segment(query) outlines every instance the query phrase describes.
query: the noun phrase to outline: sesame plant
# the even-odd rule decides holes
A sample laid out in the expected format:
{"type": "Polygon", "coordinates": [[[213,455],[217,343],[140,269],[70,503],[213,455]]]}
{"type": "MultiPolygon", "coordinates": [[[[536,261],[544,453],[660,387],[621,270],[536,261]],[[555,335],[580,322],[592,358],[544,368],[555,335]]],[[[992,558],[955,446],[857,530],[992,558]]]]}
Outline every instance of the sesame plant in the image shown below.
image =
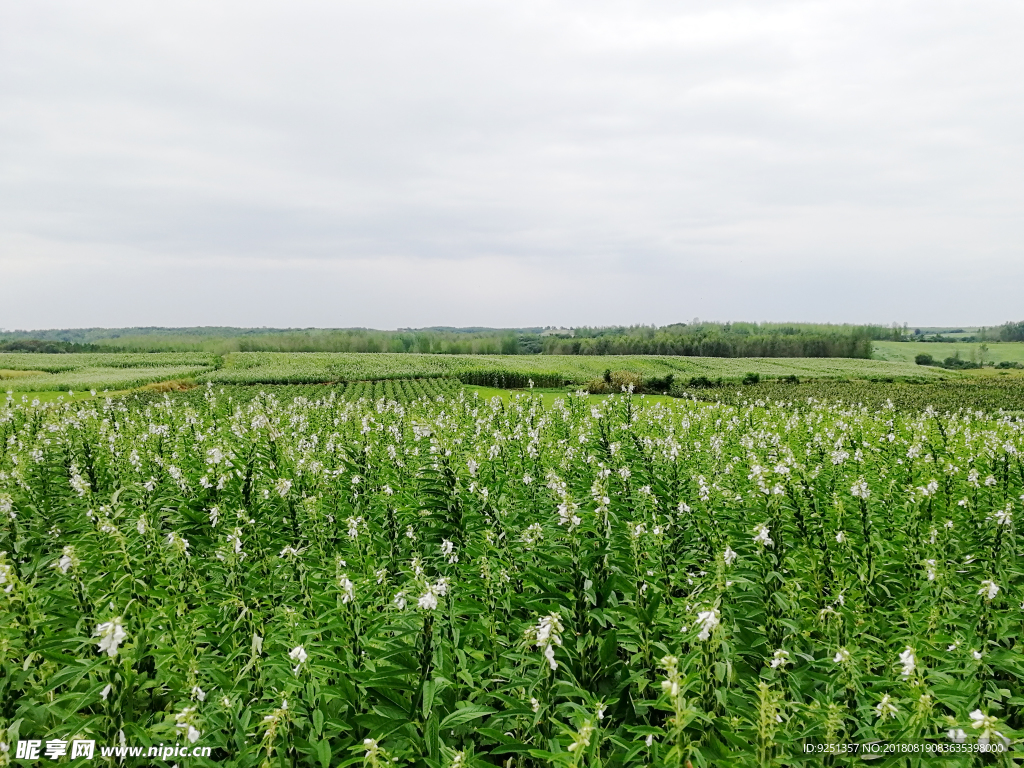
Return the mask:
{"type": "Polygon", "coordinates": [[[268,386],[238,398],[210,385],[186,393],[32,405],[10,395],[0,413],[0,766],[16,762],[12,745],[20,739],[96,739],[99,744],[202,744],[213,752],[187,765],[280,766],[759,766],[850,764],[851,755],[807,751],[809,746],[876,743],[961,745],[975,752],[883,755],[877,764],[1010,765],[1024,726],[1024,572],[1016,520],[1024,491],[1024,431],[1013,418],[963,410],[906,412],[823,404],[647,402],[626,392],[599,401],[571,393],[546,409],[537,395],[487,401],[455,387],[397,383],[378,390],[317,389],[314,396],[287,397],[268,386]]]}

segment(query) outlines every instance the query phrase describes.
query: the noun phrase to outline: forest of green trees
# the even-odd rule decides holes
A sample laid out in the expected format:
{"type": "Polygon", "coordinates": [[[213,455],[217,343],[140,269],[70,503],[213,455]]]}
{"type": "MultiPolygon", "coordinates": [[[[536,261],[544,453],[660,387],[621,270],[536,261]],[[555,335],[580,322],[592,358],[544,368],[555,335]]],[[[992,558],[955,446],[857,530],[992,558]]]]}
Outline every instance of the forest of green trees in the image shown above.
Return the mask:
{"type": "MultiPolygon", "coordinates": [[[[440,327],[386,331],[367,329],[286,329],[211,327],[189,328],[101,328],[0,332],[0,351],[47,352],[128,352],[199,351],[220,354],[251,351],[297,352],[379,352],[453,354],[643,355],[727,357],[812,357],[871,358],[873,341],[911,339],[907,326],[749,323],[716,323],[696,321],[662,326],[579,327],[571,329],[533,327],[510,329],[440,327]]],[[[1000,341],[1024,340],[1024,323],[1007,323],[998,329],[1000,341]]]]}

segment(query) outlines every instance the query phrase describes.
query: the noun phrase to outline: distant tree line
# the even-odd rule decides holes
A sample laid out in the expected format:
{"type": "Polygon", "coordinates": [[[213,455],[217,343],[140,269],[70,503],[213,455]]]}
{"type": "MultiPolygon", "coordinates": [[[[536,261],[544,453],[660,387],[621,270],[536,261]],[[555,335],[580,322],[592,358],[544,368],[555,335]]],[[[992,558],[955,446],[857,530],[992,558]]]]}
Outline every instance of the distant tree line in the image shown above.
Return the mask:
{"type": "Polygon", "coordinates": [[[364,329],[284,329],[209,327],[199,328],[165,328],[79,329],[0,332],[0,350],[40,352],[122,352],[199,351],[220,354],[251,351],[304,352],[368,352],[460,354],[659,355],[725,357],[819,357],[870,358],[873,340],[907,338],[907,326],[744,323],[712,323],[698,321],[661,326],[621,326],[562,329],[537,327],[510,329],[444,327],[387,331],[364,329]]]}
{"type": "Polygon", "coordinates": [[[0,352],[19,352],[46,353],[50,354],[62,353],[107,352],[111,348],[92,344],[81,344],[72,342],[36,339],[21,339],[17,340],[0,342],[0,352]]]}
{"type": "Polygon", "coordinates": [[[1000,341],[1024,341],[1024,321],[1020,322],[1008,322],[999,328],[999,337],[1000,341]]]}
{"type": "Polygon", "coordinates": [[[546,354],[592,355],[656,355],[730,357],[822,357],[871,358],[873,340],[892,337],[889,329],[871,326],[778,326],[747,324],[708,324],[690,325],[679,324],[660,328],[640,327],[605,329],[579,329],[573,338],[551,337],[544,339],[542,351],[546,354]]]}

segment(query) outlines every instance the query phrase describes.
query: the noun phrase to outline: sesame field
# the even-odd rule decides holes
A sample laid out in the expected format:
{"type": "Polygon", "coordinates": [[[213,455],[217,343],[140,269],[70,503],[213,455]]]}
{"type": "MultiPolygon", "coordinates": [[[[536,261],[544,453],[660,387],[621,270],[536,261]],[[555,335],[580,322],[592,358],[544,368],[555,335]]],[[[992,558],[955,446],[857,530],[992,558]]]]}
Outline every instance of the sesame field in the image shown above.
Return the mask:
{"type": "Polygon", "coordinates": [[[577,386],[602,377],[606,370],[625,371],[645,379],[674,380],[679,384],[695,379],[738,382],[752,372],[769,380],[774,378],[937,381],[947,378],[950,373],[909,363],[855,359],[813,358],[708,358],[660,356],[498,355],[459,355],[368,353],[240,353],[221,356],[207,353],[115,353],[49,354],[0,353],[0,390],[47,393],[124,391],[169,380],[185,380],[224,386],[322,384],[441,378],[469,385],[523,389],[529,385],[560,388],[577,386]]]}
{"type": "Polygon", "coordinates": [[[33,405],[11,397],[0,408],[0,741],[93,739],[102,744],[206,746],[212,753],[181,764],[220,766],[759,766],[851,764],[862,760],[827,745],[890,745],[879,765],[1011,765],[1024,728],[1023,541],[1016,531],[1024,480],[1022,424],[1009,416],[827,404],[655,402],[634,396],[484,399],[444,380],[340,387],[218,388],[33,405]]]}

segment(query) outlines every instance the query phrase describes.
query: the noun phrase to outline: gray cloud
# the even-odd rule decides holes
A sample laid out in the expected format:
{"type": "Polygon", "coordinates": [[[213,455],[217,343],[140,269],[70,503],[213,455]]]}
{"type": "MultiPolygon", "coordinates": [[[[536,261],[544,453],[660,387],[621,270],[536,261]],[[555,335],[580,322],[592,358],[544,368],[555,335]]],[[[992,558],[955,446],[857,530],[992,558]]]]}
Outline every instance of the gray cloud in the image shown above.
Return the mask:
{"type": "Polygon", "coordinates": [[[993,324],[1020,314],[1024,187],[1022,48],[1024,7],[1011,2],[802,2],[326,3],[44,2],[4,5],[0,18],[0,327],[145,324],[376,325],[670,322],[694,317],[993,324]]]}

